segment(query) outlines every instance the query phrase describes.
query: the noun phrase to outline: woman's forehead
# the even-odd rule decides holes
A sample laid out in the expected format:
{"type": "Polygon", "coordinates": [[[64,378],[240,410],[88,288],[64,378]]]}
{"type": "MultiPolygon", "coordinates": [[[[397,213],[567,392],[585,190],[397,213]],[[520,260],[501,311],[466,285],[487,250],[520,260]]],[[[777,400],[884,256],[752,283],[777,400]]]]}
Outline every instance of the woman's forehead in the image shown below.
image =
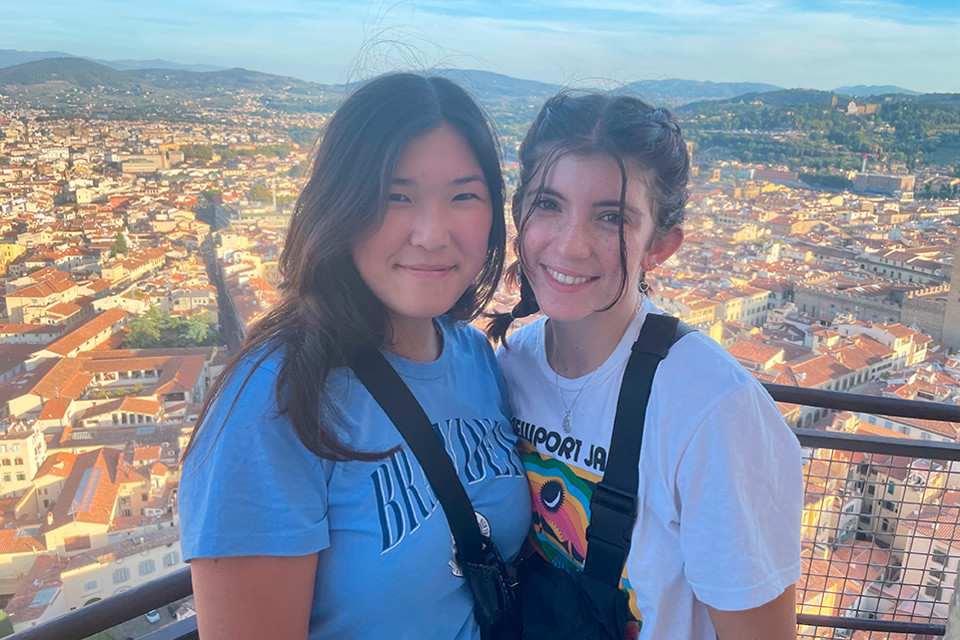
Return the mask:
{"type": "Polygon", "coordinates": [[[612,154],[601,152],[568,152],[544,158],[534,175],[527,191],[530,197],[545,192],[571,200],[582,200],[595,203],[619,202],[625,186],[625,201],[642,210],[649,210],[652,200],[648,183],[648,172],[641,169],[637,163],[628,159],[624,160],[612,154]]]}

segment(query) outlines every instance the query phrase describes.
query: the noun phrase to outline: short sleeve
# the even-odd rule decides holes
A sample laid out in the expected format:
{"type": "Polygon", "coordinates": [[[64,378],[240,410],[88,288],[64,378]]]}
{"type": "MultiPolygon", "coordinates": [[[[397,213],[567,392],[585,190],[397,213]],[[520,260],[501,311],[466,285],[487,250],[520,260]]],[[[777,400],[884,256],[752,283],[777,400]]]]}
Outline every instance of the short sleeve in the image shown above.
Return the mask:
{"type": "Polygon", "coordinates": [[[680,534],[686,577],[697,597],[706,604],[720,610],[746,610],[772,601],[800,578],[800,535],[803,500],[802,470],[799,443],[784,422],[776,405],[757,384],[746,384],[725,397],[705,416],[682,454],[676,482],[680,511],[680,534]]]}
{"type": "Polygon", "coordinates": [[[181,545],[184,558],[260,555],[292,556],[313,553],[329,546],[327,484],[325,465],[299,441],[289,422],[277,416],[275,396],[277,359],[271,358],[251,371],[252,365],[238,367],[198,429],[197,437],[184,462],[178,496],[180,513],[181,545]]]}

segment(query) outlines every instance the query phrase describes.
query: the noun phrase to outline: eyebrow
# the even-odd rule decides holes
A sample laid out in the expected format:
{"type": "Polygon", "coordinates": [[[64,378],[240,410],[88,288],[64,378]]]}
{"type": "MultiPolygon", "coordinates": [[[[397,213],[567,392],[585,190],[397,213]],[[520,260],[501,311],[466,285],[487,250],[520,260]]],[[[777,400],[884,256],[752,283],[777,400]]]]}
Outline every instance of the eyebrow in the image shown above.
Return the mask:
{"type": "MultiPolygon", "coordinates": [[[[480,174],[473,174],[453,180],[450,184],[457,186],[477,181],[485,183],[485,179],[480,174]]],[[[392,178],[391,184],[399,186],[411,186],[415,185],[416,181],[412,179],[404,178],[392,178]]]]}
{"type": "MultiPolygon", "coordinates": [[[[619,208],[622,203],[618,200],[606,200],[593,203],[593,207],[598,208],[604,208],[608,207],[619,208]]],[[[641,215],[639,210],[624,202],[623,205],[624,210],[632,215],[637,216],[641,215]]]]}

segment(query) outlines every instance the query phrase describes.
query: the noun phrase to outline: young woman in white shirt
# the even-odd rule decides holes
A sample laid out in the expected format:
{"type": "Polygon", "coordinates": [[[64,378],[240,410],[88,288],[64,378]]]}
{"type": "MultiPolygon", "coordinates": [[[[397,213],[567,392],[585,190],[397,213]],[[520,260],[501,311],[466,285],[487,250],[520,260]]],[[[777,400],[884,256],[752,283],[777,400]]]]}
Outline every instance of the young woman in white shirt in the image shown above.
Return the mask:
{"type": "MultiPolygon", "coordinates": [[[[674,115],[632,97],[564,92],[546,102],[520,148],[521,177],[513,205],[523,297],[512,313],[495,317],[489,333],[502,341],[512,320],[539,310],[545,316],[511,335],[499,355],[533,500],[532,546],[552,565],[574,573],[583,570],[591,496],[605,468],[620,387],[630,350],[648,314],[661,313],[644,295],[644,276],[674,254],[682,243],[690,157],[674,115]]],[[[800,523],[803,494],[799,445],[772,400],[754,378],[708,336],[695,331],[675,344],[657,370],[647,411],[639,463],[638,512],[621,584],[631,612],[623,636],[647,639],[793,640],[796,636],[795,583],[800,576],[800,523]]]]}

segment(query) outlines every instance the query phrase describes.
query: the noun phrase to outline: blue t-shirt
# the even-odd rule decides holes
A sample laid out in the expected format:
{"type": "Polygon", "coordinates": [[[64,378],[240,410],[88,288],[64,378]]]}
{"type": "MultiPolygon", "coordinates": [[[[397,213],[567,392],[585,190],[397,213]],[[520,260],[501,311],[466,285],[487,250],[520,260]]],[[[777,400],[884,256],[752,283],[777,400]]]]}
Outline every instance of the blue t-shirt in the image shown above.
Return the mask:
{"type": "MultiPolygon", "coordinates": [[[[350,371],[341,368],[331,373],[327,389],[342,419],[337,424],[343,440],[356,449],[383,451],[402,445],[395,454],[375,462],[320,460],[301,444],[289,423],[276,415],[275,383],[281,355],[275,352],[250,374],[256,357],[238,368],[211,409],[184,464],[179,492],[183,558],[259,555],[293,556],[319,552],[309,638],[390,638],[479,639],[469,587],[452,568],[452,537],[445,517],[418,462],[388,418],[350,371]]],[[[517,456],[501,375],[489,344],[478,331],[466,325],[441,318],[444,343],[442,355],[435,362],[421,363],[386,354],[427,414],[453,462],[475,508],[489,523],[492,538],[506,559],[517,555],[530,523],[530,496],[523,468],[517,456]]]]}

